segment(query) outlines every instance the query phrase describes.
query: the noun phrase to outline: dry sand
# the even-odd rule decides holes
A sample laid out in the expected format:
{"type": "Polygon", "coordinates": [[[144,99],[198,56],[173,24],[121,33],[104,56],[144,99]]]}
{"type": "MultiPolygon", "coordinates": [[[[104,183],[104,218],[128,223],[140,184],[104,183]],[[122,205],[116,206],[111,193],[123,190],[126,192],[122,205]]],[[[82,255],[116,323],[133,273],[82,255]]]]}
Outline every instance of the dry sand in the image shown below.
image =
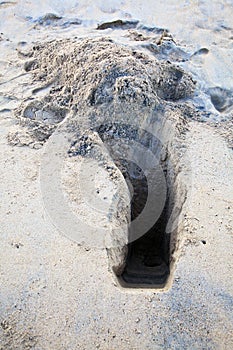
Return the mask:
{"type": "MultiPolygon", "coordinates": [[[[113,1],[107,5],[100,1],[88,7],[85,2],[65,1],[61,4],[55,1],[39,4],[18,2],[0,2],[1,33],[0,71],[1,174],[1,230],[2,242],[0,246],[0,348],[48,350],[53,349],[233,349],[232,216],[233,212],[232,93],[232,6],[231,1],[201,2],[195,7],[191,2],[179,3],[175,2],[137,3],[113,1]],[[121,149],[110,141],[107,152],[103,142],[107,136],[116,136],[112,128],[98,129],[98,133],[89,129],[113,118],[140,128],[149,128],[162,142],[159,158],[165,172],[170,200],[168,210],[175,223],[171,235],[170,276],[166,284],[160,288],[123,288],[115,276],[124,270],[127,254],[127,232],[124,225],[129,219],[129,192],[121,172],[126,171],[123,165],[113,161],[112,157],[119,158],[121,149]],[[94,188],[103,201],[85,202],[90,181],[81,182],[81,187],[77,185],[83,159],[88,159],[87,168],[95,181],[94,188]],[[56,155],[56,138],[65,132],[68,137],[69,153],[56,155]],[[96,240],[96,236],[104,226],[108,240],[96,240]],[[70,213],[81,218],[80,227],[72,223],[70,213]],[[62,198],[56,187],[58,177],[62,179],[62,198]],[[64,218],[61,210],[66,202],[69,209],[64,206],[64,218]],[[154,121],[152,110],[158,111],[154,121]],[[158,131],[156,123],[163,126],[158,131]],[[170,155],[174,164],[168,162],[170,155]]],[[[132,157],[131,145],[126,142],[122,152],[132,157]]],[[[150,158],[145,157],[143,165],[148,169],[150,158]]],[[[146,148],[153,150],[153,142],[146,148]]],[[[139,139],[146,141],[140,133],[139,139]]]]}

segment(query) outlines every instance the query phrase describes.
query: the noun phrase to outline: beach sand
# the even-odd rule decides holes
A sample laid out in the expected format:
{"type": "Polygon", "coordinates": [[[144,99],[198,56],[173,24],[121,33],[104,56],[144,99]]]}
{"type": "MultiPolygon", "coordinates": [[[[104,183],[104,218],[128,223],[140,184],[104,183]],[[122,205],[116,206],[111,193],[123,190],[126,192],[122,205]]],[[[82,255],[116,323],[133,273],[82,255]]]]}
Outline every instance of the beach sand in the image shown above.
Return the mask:
{"type": "Polygon", "coordinates": [[[199,2],[197,6],[190,2],[150,2],[146,5],[139,1],[112,1],[107,4],[101,1],[91,4],[69,0],[61,2],[45,1],[41,4],[30,1],[0,2],[0,93],[1,229],[0,262],[0,349],[47,349],[233,349],[232,221],[233,207],[233,167],[232,118],[233,114],[232,43],[233,33],[231,1],[199,2]],[[156,227],[163,242],[163,254],[146,255],[147,267],[143,270],[137,248],[129,249],[128,224],[132,215],[129,202],[132,197],[135,211],[140,218],[145,193],[143,175],[131,162],[137,162],[149,180],[150,175],[166,213],[153,202],[165,222],[156,227]],[[161,264],[158,277],[154,259],[164,258],[166,282],[163,281],[161,264]],[[161,170],[156,174],[153,169],[153,152],[157,153],[161,170]],[[132,283],[122,281],[122,271],[132,283]]]}

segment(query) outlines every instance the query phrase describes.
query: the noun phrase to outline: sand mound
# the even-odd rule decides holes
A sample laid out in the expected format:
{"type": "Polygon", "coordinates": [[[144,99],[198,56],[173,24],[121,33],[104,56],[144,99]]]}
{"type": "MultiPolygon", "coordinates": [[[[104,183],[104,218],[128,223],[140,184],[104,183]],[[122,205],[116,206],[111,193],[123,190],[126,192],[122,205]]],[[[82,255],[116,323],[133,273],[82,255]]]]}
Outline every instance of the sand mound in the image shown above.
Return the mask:
{"type": "MultiPolygon", "coordinates": [[[[69,133],[70,144],[67,148],[65,157],[82,157],[97,160],[106,173],[108,178],[119,189],[112,196],[112,203],[106,210],[111,226],[111,243],[107,245],[111,266],[118,276],[122,274],[126,265],[125,279],[126,283],[149,284],[164,286],[170,271],[170,263],[173,259],[173,253],[176,249],[176,241],[178,222],[174,224],[180,215],[187,191],[180,178],[181,166],[181,144],[187,125],[186,118],[194,113],[189,106],[196,85],[191,76],[180,68],[168,62],[160,61],[136,50],[119,45],[107,38],[95,39],[53,41],[35,45],[26,56],[25,70],[32,73],[33,83],[38,84],[34,91],[34,99],[28,104],[23,103],[17,112],[21,122],[26,128],[27,137],[10,135],[9,141],[14,144],[29,144],[33,147],[43,145],[55,130],[69,133]],[[131,244],[145,234],[146,239],[140,243],[140,248],[130,249],[127,262],[127,239],[131,244]],[[122,183],[122,173],[129,187],[130,195],[122,183]],[[44,97],[38,96],[44,88],[44,97]],[[161,171],[154,168],[159,164],[161,171]],[[131,194],[131,208],[128,206],[131,194]],[[128,223],[132,227],[128,233],[128,223]],[[138,149],[144,146],[144,151],[138,149]]],[[[80,193],[75,190],[76,180],[74,163],[68,167],[70,174],[64,181],[70,199],[77,204],[80,213],[80,193]]],[[[106,222],[102,217],[97,220],[90,212],[89,220],[96,224],[106,222]]],[[[82,244],[86,238],[76,237],[75,240],[82,244]]],[[[56,221],[62,216],[62,211],[56,221]]]]}
{"type": "Polygon", "coordinates": [[[51,134],[57,124],[61,122],[68,113],[74,115],[73,122],[77,121],[78,127],[80,127],[80,117],[86,125],[93,114],[97,115],[100,110],[112,114],[112,110],[127,105],[127,112],[139,111],[146,108],[151,110],[159,106],[166,105],[166,102],[174,101],[179,102],[184,100],[192,95],[195,88],[195,83],[191,77],[180,68],[167,62],[161,62],[135,50],[118,45],[108,38],[99,39],[71,40],[54,41],[36,45],[26,56],[31,58],[25,63],[25,70],[32,72],[34,82],[39,83],[38,87],[34,90],[35,99],[27,105],[23,104],[16,114],[28,125],[33,129],[32,133],[35,138],[42,142],[51,134]],[[50,87],[44,98],[37,98],[37,92],[50,87]]]}

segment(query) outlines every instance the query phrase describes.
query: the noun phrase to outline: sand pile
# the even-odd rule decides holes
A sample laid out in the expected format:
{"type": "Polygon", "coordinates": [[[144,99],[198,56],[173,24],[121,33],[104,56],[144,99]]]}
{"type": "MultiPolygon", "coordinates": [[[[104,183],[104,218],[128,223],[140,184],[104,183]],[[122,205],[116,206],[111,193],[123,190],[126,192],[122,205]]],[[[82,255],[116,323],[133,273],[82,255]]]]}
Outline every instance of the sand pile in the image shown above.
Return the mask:
{"type": "MultiPolygon", "coordinates": [[[[21,125],[25,126],[23,133],[9,134],[10,144],[27,144],[36,148],[41,147],[55,131],[69,133],[70,144],[66,151],[66,157],[82,157],[97,160],[107,173],[109,178],[118,188],[111,207],[106,211],[111,223],[118,221],[119,225],[112,229],[111,238],[112,242],[108,246],[110,264],[117,275],[121,275],[126,265],[127,255],[127,240],[132,242],[144,235],[148,231],[146,242],[140,244],[141,248],[135,252],[142,266],[148,260],[148,266],[141,268],[141,275],[138,279],[138,267],[136,277],[128,280],[138,283],[165,284],[170,271],[170,263],[173,259],[173,254],[176,249],[177,224],[173,227],[173,222],[179,217],[186,195],[185,186],[180,179],[181,165],[181,146],[187,126],[187,119],[196,113],[190,104],[195,88],[195,82],[190,75],[174,64],[152,58],[140,51],[117,44],[108,38],[78,40],[74,39],[55,41],[34,45],[31,51],[26,53],[25,71],[32,73],[34,88],[34,98],[28,103],[23,103],[17,112],[21,125]],[[132,196],[131,210],[127,201],[128,192],[122,184],[121,172],[126,180],[132,196]],[[163,173],[162,177],[155,168],[156,160],[147,155],[147,150],[155,155],[163,173]],[[139,224],[136,219],[142,215],[146,202],[149,213],[139,224]],[[122,229],[122,224],[130,223],[130,211],[132,221],[136,220],[134,227],[131,221],[131,234],[126,226],[122,229]],[[153,266],[157,269],[151,280],[151,270],[153,266]],[[145,149],[143,153],[137,149],[138,144],[145,149]],[[150,191],[152,192],[150,205],[147,197],[150,191]],[[151,250],[150,245],[157,248],[151,250]],[[43,97],[38,96],[44,91],[43,97]]],[[[75,189],[75,164],[69,166],[70,175],[66,187],[72,202],[81,196],[75,189]]],[[[131,262],[131,271],[134,276],[134,262],[131,262]]]]}
{"type": "Polygon", "coordinates": [[[110,114],[113,118],[120,106],[126,106],[127,111],[152,110],[159,106],[164,106],[171,101],[179,102],[191,96],[195,88],[195,83],[189,74],[185,73],[182,69],[171,64],[153,59],[138,51],[118,45],[110,39],[102,38],[103,39],[67,40],[54,41],[36,45],[26,55],[28,59],[25,64],[25,70],[32,73],[33,79],[38,85],[34,90],[34,100],[28,104],[23,103],[17,114],[30,128],[29,132],[32,137],[42,142],[52,133],[54,129],[68,114],[74,116],[69,121],[75,123],[78,129],[83,124],[91,124],[90,120],[94,114],[96,119],[100,110],[110,114]],[[37,93],[49,87],[49,92],[42,98],[37,99],[37,93]]]}

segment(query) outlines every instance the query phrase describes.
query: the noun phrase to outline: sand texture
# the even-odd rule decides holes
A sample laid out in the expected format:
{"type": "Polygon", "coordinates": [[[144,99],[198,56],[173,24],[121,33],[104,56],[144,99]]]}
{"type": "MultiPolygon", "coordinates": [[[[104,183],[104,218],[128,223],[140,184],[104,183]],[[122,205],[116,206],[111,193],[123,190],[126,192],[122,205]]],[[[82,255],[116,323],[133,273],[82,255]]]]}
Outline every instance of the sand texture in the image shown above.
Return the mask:
{"type": "Polygon", "coordinates": [[[232,220],[233,210],[233,137],[232,22],[232,5],[229,1],[201,2],[196,6],[188,2],[149,2],[147,6],[139,1],[87,3],[69,0],[61,3],[44,1],[41,5],[28,1],[27,6],[20,1],[0,3],[0,122],[1,174],[0,317],[0,350],[138,349],[233,349],[233,284],[232,280],[233,246],[232,220]]]}

